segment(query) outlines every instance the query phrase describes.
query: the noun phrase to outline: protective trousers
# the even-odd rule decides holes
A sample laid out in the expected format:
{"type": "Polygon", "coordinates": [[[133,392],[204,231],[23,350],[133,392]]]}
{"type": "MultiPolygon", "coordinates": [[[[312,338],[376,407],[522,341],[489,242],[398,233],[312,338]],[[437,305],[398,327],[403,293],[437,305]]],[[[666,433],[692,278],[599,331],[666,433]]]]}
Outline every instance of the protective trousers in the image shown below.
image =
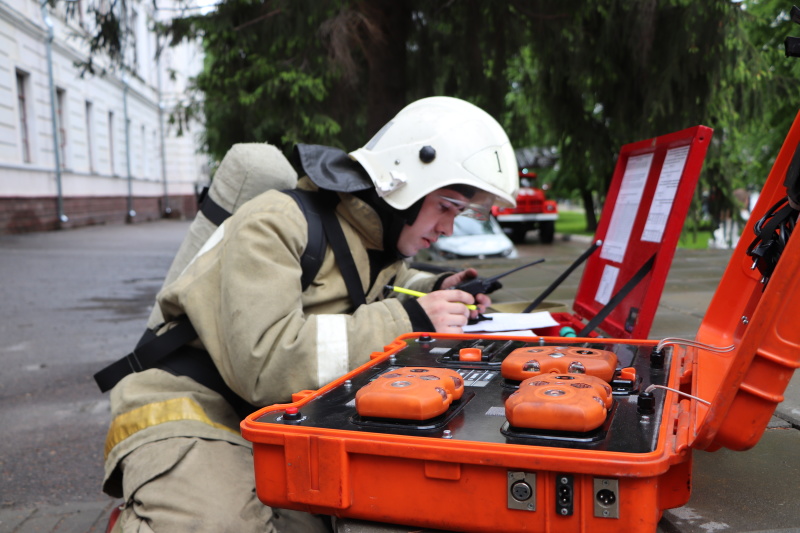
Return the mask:
{"type": "Polygon", "coordinates": [[[122,460],[125,505],[112,532],[119,533],[145,532],[272,533],[328,533],[332,530],[329,518],[293,511],[270,508],[259,501],[255,492],[253,461],[251,448],[226,442],[185,437],[175,437],[142,445],[122,460]]]}

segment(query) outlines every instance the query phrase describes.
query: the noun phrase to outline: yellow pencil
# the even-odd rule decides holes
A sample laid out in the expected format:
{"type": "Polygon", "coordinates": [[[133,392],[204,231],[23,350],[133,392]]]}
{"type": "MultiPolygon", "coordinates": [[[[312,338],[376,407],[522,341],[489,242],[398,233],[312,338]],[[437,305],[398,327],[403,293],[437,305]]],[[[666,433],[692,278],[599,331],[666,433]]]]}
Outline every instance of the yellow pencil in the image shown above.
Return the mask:
{"type": "MultiPolygon", "coordinates": [[[[386,285],[386,288],[399,293],[405,294],[416,297],[421,297],[426,295],[427,293],[417,291],[396,286],[386,285]]],[[[473,304],[465,304],[468,309],[473,310],[477,310],[477,306],[473,304]]]]}

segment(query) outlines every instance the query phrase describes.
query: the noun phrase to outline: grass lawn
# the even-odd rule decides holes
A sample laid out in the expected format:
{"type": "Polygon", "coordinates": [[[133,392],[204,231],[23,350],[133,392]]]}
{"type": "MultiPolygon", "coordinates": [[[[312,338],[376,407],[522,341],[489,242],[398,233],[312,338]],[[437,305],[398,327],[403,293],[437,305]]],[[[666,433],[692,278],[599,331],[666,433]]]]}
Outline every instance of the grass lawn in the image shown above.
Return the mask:
{"type": "MultiPolygon", "coordinates": [[[[593,232],[586,231],[586,223],[584,214],[582,212],[566,211],[561,211],[556,222],[556,232],[564,234],[575,234],[592,236],[593,232]]],[[[711,235],[710,230],[700,230],[695,233],[690,231],[684,231],[681,236],[677,246],[685,249],[706,249],[711,235]]]]}
{"type": "Polygon", "coordinates": [[[594,233],[586,230],[586,222],[584,213],[580,212],[566,211],[560,211],[555,226],[556,232],[566,234],[577,234],[590,236],[594,233]]]}
{"type": "Polygon", "coordinates": [[[710,240],[712,233],[710,230],[698,230],[697,233],[684,229],[678,242],[678,248],[691,249],[707,249],[709,240],[710,240]]]}

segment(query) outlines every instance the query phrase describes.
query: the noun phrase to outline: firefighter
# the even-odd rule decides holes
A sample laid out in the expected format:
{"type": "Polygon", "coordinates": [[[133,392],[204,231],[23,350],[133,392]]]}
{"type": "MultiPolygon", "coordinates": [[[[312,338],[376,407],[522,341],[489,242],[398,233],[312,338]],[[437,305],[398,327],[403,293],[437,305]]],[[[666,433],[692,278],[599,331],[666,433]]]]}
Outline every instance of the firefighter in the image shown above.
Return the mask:
{"type": "MultiPolygon", "coordinates": [[[[296,154],[306,175],[297,187],[336,192],[336,212],[358,272],[366,303],[354,309],[341,270],[329,248],[313,283],[302,291],[300,258],[307,243],[307,221],[297,203],[280,191],[267,191],[245,204],[216,231],[182,274],[156,297],[167,324],[156,333],[161,334],[175,318],[186,315],[199,336],[190,347],[209,359],[213,371],[235,395],[254,407],[290,401],[292,392],[318,388],[368,361],[369,355],[403,333],[421,331],[460,333],[467,320],[490,305],[489,296],[448,289],[478,274],[473,270],[436,276],[411,269],[405,260],[452,231],[454,217],[463,214],[487,215],[492,205],[513,206],[518,184],[516,160],[510,143],[501,126],[487,113],[467,102],[443,96],[419,100],[403,109],[363,147],[348,154],[330,147],[299,145],[296,154]],[[417,299],[387,295],[383,287],[389,283],[429,293],[417,299]],[[476,303],[478,309],[470,311],[465,305],[476,303]]],[[[323,517],[265,506],[256,498],[250,445],[239,433],[240,416],[225,395],[174,369],[150,368],[127,375],[111,391],[112,421],[107,435],[104,491],[125,501],[115,531],[305,532],[330,530],[330,521],[323,517]]]]}

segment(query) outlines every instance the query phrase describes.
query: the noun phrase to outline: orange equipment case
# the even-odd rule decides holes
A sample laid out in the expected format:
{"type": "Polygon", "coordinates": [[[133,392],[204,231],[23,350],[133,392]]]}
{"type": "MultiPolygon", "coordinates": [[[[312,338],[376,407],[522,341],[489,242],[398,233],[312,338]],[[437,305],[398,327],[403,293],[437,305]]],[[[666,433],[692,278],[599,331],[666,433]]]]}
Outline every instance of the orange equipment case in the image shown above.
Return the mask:
{"type": "MultiPolygon", "coordinates": [[[[241,424],[242,435],[253,442],[257,495],[267,505],[358,519],[454,531],[489,531],[586,532],[655,531],[663,510],[684,505],[690,497],[692,449],[748,449],[758,442],[800,359],[800,275],[800,238],[790,239],[770,279],[765,283],[746,251],[755,222],[784,194],[783,178],[800,139],[800,120],[795,121],[694,341],[585,338],[475,336],[413,333],[400,337],[364,365],[323,388],[296,394],[293,403],[269,406],[248,416],[241,424]],[[520,384],[501,375],[502,359],[518,348],[557,345],[559,352],[607,350],[617,355],[617,369],[610,383],[614,398],[600,427],[580,432],[512,427],[507,421],[505,401],[520,384]],[[358,391],[380,376],[410,368],[456,369],[464,381],[464,393],[442,414],[426,421],[360,416],[354,400],[358,391]],[[481,361],[475,361],[474,350],[481,351],[481,361]]],[[[553,391],[554,403],[563,398],[553,391]]]]}
{"type": "Polygon", "coordinates": [[[594,240],[603,244],[588,257],[573,305],[574,314],[565,312],[551,313],[560,326],[538,331],[541,335],[558,335],[562,327],[569,326],[579,333],[599,314],[604,314],[588,336],[595,336],[594,329],[599,328],[608,336],[619,338],[646,338],[649,333],[670,268],[673,257],[713,133],[712,129],[705,126],[696,126],[684,130],[624,145],[620,150],[594,240]],[[609,312],[604,308],[638,273],[641,277],[609,312]]]}

